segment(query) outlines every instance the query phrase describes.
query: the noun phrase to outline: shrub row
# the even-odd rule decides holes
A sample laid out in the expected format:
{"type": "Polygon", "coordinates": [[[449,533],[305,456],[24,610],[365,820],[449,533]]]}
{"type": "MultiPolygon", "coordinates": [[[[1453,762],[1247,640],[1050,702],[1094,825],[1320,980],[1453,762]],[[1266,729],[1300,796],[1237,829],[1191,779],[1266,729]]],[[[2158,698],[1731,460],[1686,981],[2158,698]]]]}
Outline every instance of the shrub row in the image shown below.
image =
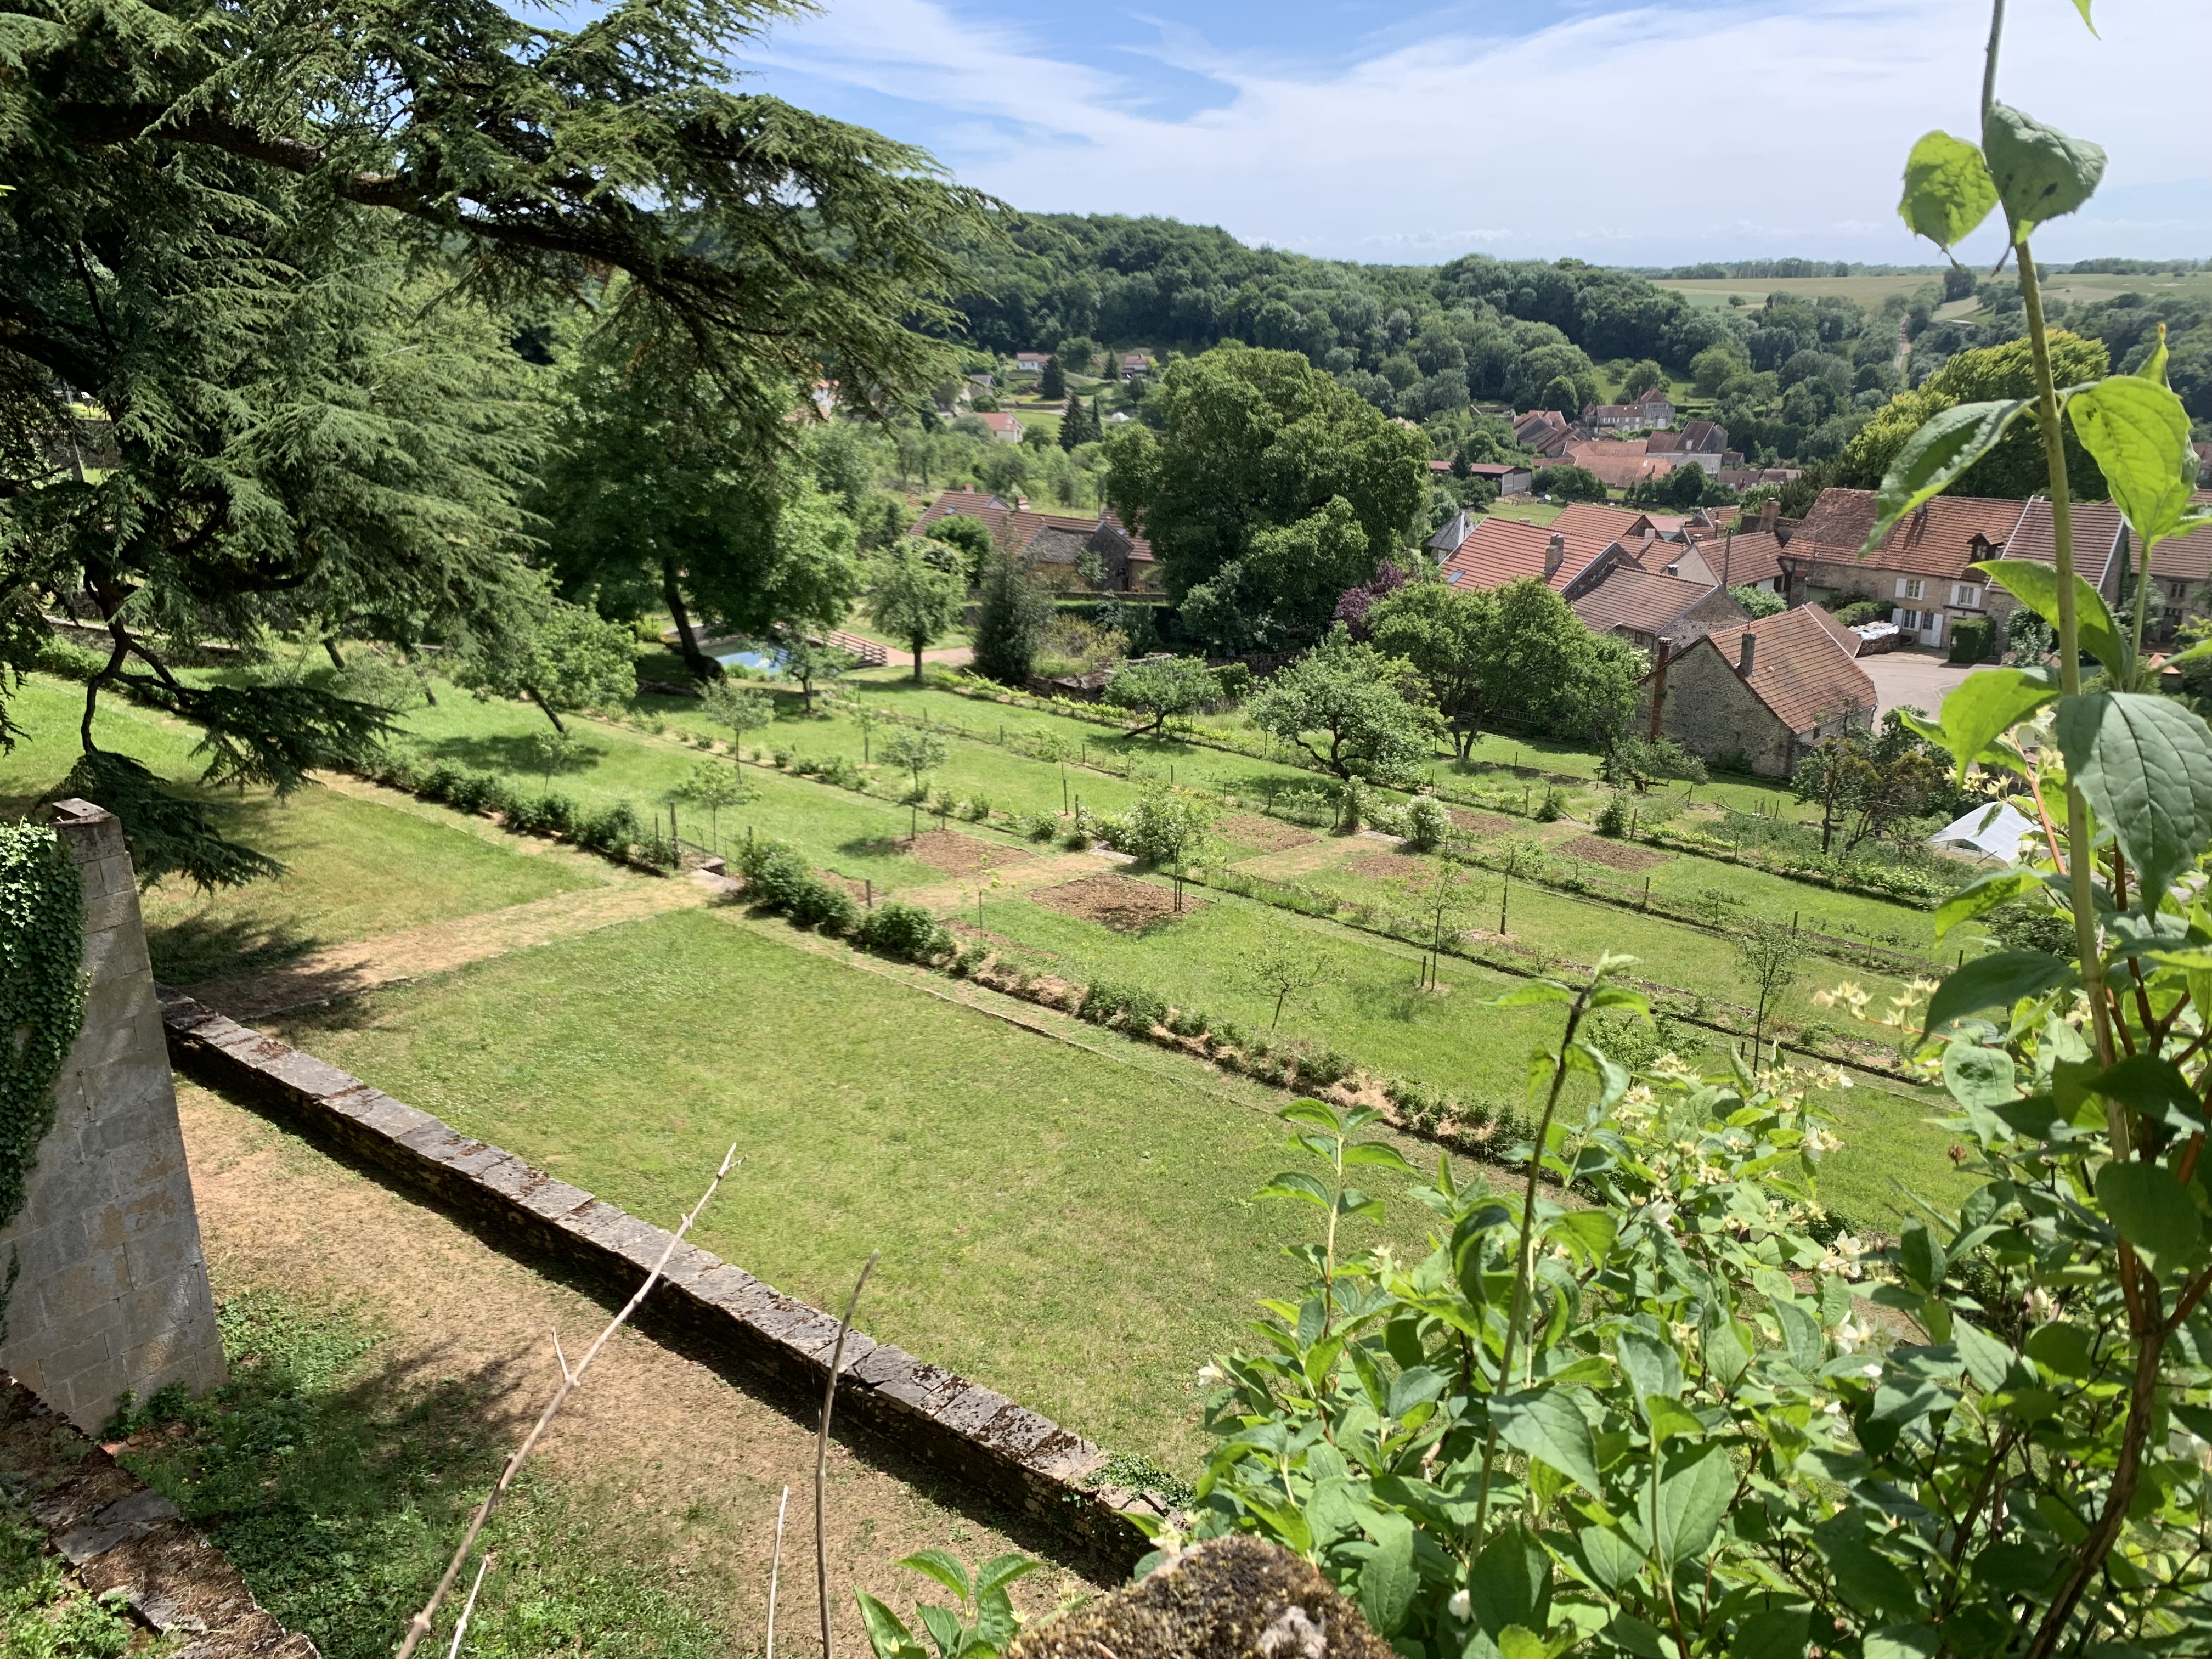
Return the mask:
{"type": "Polygon", "coordinates": [[[562,838],[610,857],[664,870],[676,867],[676,848],[658,829],[648,833],[629,801],[619,801],[596,812],[586,812],[568,797],[554,793],[528,793],[511,779],[441,761],[431,761],[404,750],[394,750],[367,774],[374,781],[474,814],[495,814],[510,831],[562,838]]]}
{"type": "Polygon", "coordinates": [[[787,916],[794,925],[833,937],[848,938],[864,949],[889,958],[927,965],[953,950],[952,936],[923,907],[894,901],[865,910],[842,885],[823,878],[798,849],[785,842],[763,838],[749,842],[738,858],[746,898],[761,908],[787,916]]]}

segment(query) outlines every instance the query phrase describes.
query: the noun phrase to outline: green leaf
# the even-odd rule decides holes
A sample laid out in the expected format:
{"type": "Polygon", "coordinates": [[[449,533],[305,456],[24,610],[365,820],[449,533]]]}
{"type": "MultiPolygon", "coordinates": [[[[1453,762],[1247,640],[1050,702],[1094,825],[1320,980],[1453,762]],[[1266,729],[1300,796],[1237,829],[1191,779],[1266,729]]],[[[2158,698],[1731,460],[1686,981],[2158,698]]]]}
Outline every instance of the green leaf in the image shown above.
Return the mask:
{"type": "Polygon", "coordinates": [[[1785,1350],[1792,1364],[1808,1376],[1817,1371],[1826,1358],[1826,1346],[1820,1327],[1813,1316],[1793,1300],[1777,1298],[1770,1304],[1784,1334],[1785,1350]]]}
{"type": "Polygon", "coordinates": [[[1862,1659],[1931,1659],[1942,1645],[1942,1639],[1936,1629],[1925,1624],[1894,1625],[1867,1633],[1862,1644],[1862,1659]]]}
{"type": "Polygon", "coordinates": [[[1418,1588],[1413,1526],[1401,1516],[1388,1512],[1377,1515],[1370,1525],[1377,1534],[1377,1546],[1360,1570],[1358,1598],[1362,1610],[1375,1630],[1386,1637],[1395,1633],[1402,1624],[1418,1588]]]}
{"type": "Polygon", "coordinates": [[[974,1594],[968,1572],[963,1564],[946,1552],[930,1548],[908,1557],[897,1563],[900,1566],[924,1574],[951,1590],[964,1602],[974,1594]]]}
{"type": "Polygon", "coordinates": [[[1998,442],[2014,419],[2030,406],[2027,398],[1955,405],[1934,416],[1912,434],[1880,483],[1875,520],[1861,550],[1863,555],[1875,551],[1898,520],[1937,495],[1998,442]]]}
{"type": "Polygon", "coordinates": [[[1576,994],[1555,981],[1540,980],[1525,983],[1511,989],[1493,999],[1485,1006],[1504,1007],[1553,1003],[1571,1003],[1576,994]]]}
{"type": "Polygon", "coordinates": [[[1652,1624],[1623,1613],[1603,1627],[1601,1634],[1608,1644],[1641,1659],[1680,1659],[1672,1642],[1652,1624]]]}
{"type": "Polygon", "coordinates": [[[2110,377],[2069,398],[2066,412],[2082,443],[2104,472],[2112,499],[2145,546],[2179,532],[2190,508],[2198,472],[2197,458],[2191,447],[2191,422],[2179,398],[2163,384],[2136,375],[2110,377]]]}
{"type": "Polygon", "coordinates": [[[2076,1380],[2087,1379],[2095,1370],[2095,1360],[2089,1340],[2081,1328],[2060,1320],[2040,1326],[2028,1335],[2024,1345],[2027,1356],[2061,1377],[2076,1380]]]}
{"type": "MultiPolygon", "coordinates": [[[[1997,582],[2057,629],[2059,621],[2057,576],[2054,567],[2027,560],[1998,559],[1975,562],[1968,568],[1997,582]]],[[[2073,578],[2078,641],[2116,678],[2122,673],[2126,659],[2123,638],[2102,596],[2077,571],[2073,578]]]]}
{"type": "Polygon", "coordinates": [[[1907,1282],[1923,1295],[1934,1295],[1940,1288],[1948,1267],[1946,1252],[1924,1224],[1915,1222],[1904,1228],[1899,1244],[1899,1263],[1907,1282]]]}
{"type": "Polygon", "coordinates": [[[2135,872],[2139,907],[2147,913],[2212,838],[2212,732],[2199,717],[2162,696],[2104,691],[2063,699],[2055,726],[2069,777],[2085,793],[2102,826],[2110,830],[2135,872]]]}
{"type": "Polygon", "coordinates": [[[2035,226],[2073,211],[2091,198],[2103,175],[2106,157],[2101,146],[2074,139],[2001,102],[1991,104],[1984,125],[1983,150],[2011,227],[2014,244],[2025,240],[2035,226]]]}
{"type": "Polygon", "coordinates": [[[915,1610],[936,1646],[941,1659],[953,1659],[962,1650],[963,1624],[959,1615],[952,1610],[937,1605],[921,1604],[915,1610]]]}
{"type": "Polygon", "coordinates": [[[1737,1483],[1735,1470],[1723,1447],[1710,1442],[1677,1451],[1665,1459],[1654,1513],[1649,1486],[1639,1496],[1638,1508],[1662,1559],[1675,1565],[1702,1555],[1710,1547],[1734,1496],[1737,1483]]]}
{"type": "Polygon", "coordinates": [[[914,1640],[911,1632],[890,1608],[865,1591],[855,1591],[872,1652],[878,1659],[916,1659],[923,1651],[914,1640]]]}
{"type": "Polygon", "coordinates": [[[2188,1192],[2169,1170],[2154,1163],[2109,1161],[2099,1172],[2095,1183],[2098,1198],[2123,1237],[2162,1265],[2170,1265],[2189,1256],[2202,1237],[2202,1218],[2188,1192]]]}
{"type": "Polygon", "coordinates": [[[1042,1563],[1016,1553],[1008,1553],[991,1559],[977,1570],[974,1592],[979,1599],[1038,1569],[1042,1563]]]}
{"type": "Polygon", "coordinates": [[[1544,1389],[1496,1397],[1491,1407],[1501,1438],[1515,1449],[1547,1463],[1597,1497],[1602,1497],[1602,1484],[1589,1423],[1570,1396],[1557,1389],[1544,1389]]]}
{"type": "Polygon", "coordinates": [[[1645,1396],[1643,1404],[1655,1445],[1662,1445],[1669,1439],[1684,1437],[1694,1439],[1703,1437],[1704,1428],[1696,1417],[1674,1401],[1662,1395],[1645,1396]]]}
{"type": "Polygon", "coordinates": [[[1939,942],[1950,928],[2035,890],[2041,884],[2036,871],[2008,869],[1990,872],[1953,895],[1936,912],[1936,934],[1939,942]]]}
{"type": "Polygon", "coordinates": [[[1954,1315],[1952,1337],[1969,1374],[1984,1392],[1995,1393],[2002,1388],[2014,1362],[2012,1352],[2002,1343],[1966,1320],[1954,1315]]]}
{"type": "Polygon", "coordinates": [[[1930,131],[1915,143],[1906,163],[1899,213],[1911,229],[1948,252],[1976,228],[1997,204],[1997,189],[1979,150],[1971,143],[1940,131],[1930,131]]]}
{"type": "Polygon", "coordinates": [[[1944,697],[1940,720],[1945,745],[1954,756],[1960,780],[1994,740],[2057,697],[2061,688],[2047,670],[2002,668],[1975,672],[1944,697]]]}
{"type": "Polygon", "coordinates": [[[1616,1340],[1616,1355],[1638,1399],[1655,1395],[1678,1399],[1683,1389],[1684,1376],[1680,1357],[1671,1346],[1642,1330],[1631,1327],[1621,1329],[1616,1340]]]}
{"type": "Polygon", "coordinates": [[[1497,1642],[1501,1659],[1553,1659],[1553,1648],[1537,1633],[1518,1625],[1510,1625],[1498,1632],[1497,1642]]]}
{"type": "Polygon", "coordinates": [[[1549,1554],[1538,1541],[1520,1526],[1509,1526],[1501,1530],[1481,1552],[1471,1567],[1467,1588],[1477,1626],[1494,1640],[1510,1625],[1538,1630],[1547,1626],[1551,1592],[1551,1563],[1549,1554]]]}
{"type": "Polygon", "coordinates": [[[2090,1081],[2087,1088],[2152,1121],[2162,1122],[2186,1134],[2205,1128],[2203,1104],[2174,1062],[2148,1053],[2126,1057],[2090,1081]]]}
{"type": "Polygon", "coordinates": [[[1847,1601],[1862,1610],[1909,1616],[1917,1610],[1918,1598],[1911,1581],[1895,1563],[1881,1554],[1869,1540],[1864,1516],[1856,1510],[1845,1510],[1816,1526],[1812,1533],[1816,1547],[1826,1560],[1837,1586],[1847,1601]]]}
{"type": "Polygon", "coordinates": [[[2092,0],[2072,0],[2076,8],[2093,35],[2099,35],[2091,15],[2091,9],[2092,0]]]}
{"type": "Polygon", "coordinates": [[[1959,1039],[1946,1047],[1942,1072],[1948,1093],[1962,1104],[1983,1106],[1993,1109],[2012,1100],[2017,1094],[2014,1061],[2006,1052],[1959,1039]]]}
{"type": "Polygon", "coordinates": [[[1256,1193],[1255,1196],[1295,1199],[1312,1203],[1325,1210],[1333,1207],[1335,1195],[1331,1189],[1316,1177],[1303,1172],[1280,1172],[1256,1193]]]}
{"type": "Polygon", "coordinates": [[[1346,1146],[1343,1152],[1343,1162],[1346,1166],[1377,1166],[1407,1174],[1419,1173],[1398,1150],[1386,1143],[1365,1142],[1346,1146]]]}
{"type": "Polygon", "coordinates": [[[1995,1006],[2008,1008],[2021,998],[2036,995],[2074,980],[2075,972],[2069,963],[2040,952],[2014,951],[1997,952],[1970,961],[1947,976],[1931,998],[1923,1026],[1923,1037],[1963,1018],[1995,1006]]]}
{"type": "Polygon", "coordinates": [[[1644,1559],[1629,1542],[1610,1528],[1591,1526],[1583,1528],[1577,1535],[1578,1559],[1591,1579],[1607,1592],[1617,1592],[1621,1586],[1633,1581],[1644,1565],[1644,1559]]]}
{"type": "Polygon", "coordinates": [[[1810,1640],[1810,1611],[1805,1608],[1767,1610],[1747,1616],[1741,1621],[1729,1651],[1729,1659],[1804,1659],[1810,1640]]]}

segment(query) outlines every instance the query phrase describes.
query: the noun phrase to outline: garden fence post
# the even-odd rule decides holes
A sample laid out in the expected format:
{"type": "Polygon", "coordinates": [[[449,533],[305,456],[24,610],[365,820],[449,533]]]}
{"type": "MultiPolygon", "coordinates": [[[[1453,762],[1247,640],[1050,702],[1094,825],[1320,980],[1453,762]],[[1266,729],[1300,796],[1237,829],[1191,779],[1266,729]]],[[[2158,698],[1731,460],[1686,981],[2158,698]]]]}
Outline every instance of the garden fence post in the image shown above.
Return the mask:
{"type": "Polygon", "coordinates": [[[866,908],[872,910],[872,878],[864,878],[865,901],[866,908]]]}

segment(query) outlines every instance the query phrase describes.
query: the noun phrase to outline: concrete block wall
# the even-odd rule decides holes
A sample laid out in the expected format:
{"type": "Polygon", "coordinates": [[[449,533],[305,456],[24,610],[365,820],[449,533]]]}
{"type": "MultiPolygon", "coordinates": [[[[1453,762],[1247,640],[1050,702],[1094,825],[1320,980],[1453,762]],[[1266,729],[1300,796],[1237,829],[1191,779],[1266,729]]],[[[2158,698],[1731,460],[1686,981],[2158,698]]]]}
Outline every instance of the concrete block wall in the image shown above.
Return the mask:
{"type": "MultiPolygon", "coordinates": [[[[216,1013],[178,991],[161,991],[171,1049],[179,1067],[259,1099],[315,1138],[433,1197],[502,1240],[544,1252],[581,1269],[613,1297],[629,1294],[661,1259],[671,1235],[368,1085],[337,1067],[216,1013]]],[[[1103,1449],[1001,1395],[854,1330],[848,1336],[836,1421],[859,1422],[1051,1529],[1109,1566],[1125,1571],[1151,1547],[1136,1520],[1163,1521],[1167,1509],[1151,1497],[1091,1480],[1108,1459],[1103,1449]]],[[[704,1342],[708,1350],[795,1397],[820,1399],[839,1322],[835,1316],[785,1295],[706,1250],[679,1244],[642,1312],[704,1342]]]]}
{"type": "Polygon", "coordinates": [[[54,827],[81,871],[84,896],[84,970],[89,981],[82,1026],[56,1082],[57,1114],[28,1178],[23,1209],[0,1233],[0,1273],[10,1280],[0,1364],[80,1429],[97,1430],[127,1389],[142,1400],[173,1382],[200,1391],[226,1376],[132,866],[118,820],[91,803],[67,799],[54,807],[54,827]]]}

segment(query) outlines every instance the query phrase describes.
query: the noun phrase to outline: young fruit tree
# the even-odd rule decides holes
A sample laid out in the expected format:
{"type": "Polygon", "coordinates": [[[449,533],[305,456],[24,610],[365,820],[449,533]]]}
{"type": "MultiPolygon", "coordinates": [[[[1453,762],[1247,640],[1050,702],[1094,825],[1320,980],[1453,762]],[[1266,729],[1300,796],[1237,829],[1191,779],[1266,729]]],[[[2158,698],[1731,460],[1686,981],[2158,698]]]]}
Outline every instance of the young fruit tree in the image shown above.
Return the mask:
{"type": "Polygon", "coordinates": [[[1145,717],[1128,734],[1132,737],[1162,732],[1169,719],[1195,713],[1220,698],[1219,681],[1200,659],[1187,657],[1165,657],[1127,664],[1116,672],[1103,689],[1103,702],[1145,717]]]}
{"type": "Polygon", "coordinates": [[[561,712],[626,704],[635,688],[635,635],[629,628],[605,621],[589,609],[543,593],[532,595],[529,604],[514,605],[494,625],[467,632],[447,663],[448,676],[481,697],[520,698],[534,704],[564,737],[561,712]]]}
{"type": "Polygon", "coordinates": [[[1419,679],[1407,663],[1352,640],[1340,626],[1310,653],[1269,679],[1249,701],[1246,712],[1255,726],[1304,751],[1340,781],[1360,777],[1387,783],[1422,777],[1443,728],[1435,711],[1422,701],[1419,679]]]}
{"type": "Polygon", "coordinates": [[[915,548],[902,546],[879,562],[878,579],[867,601],[869,614],[877,625],[907,646],[912,653],[914,682],[920,684],[922,675],[922,653],[957,622],[965,587],[958,577],[928,562],[915,548]]]}

